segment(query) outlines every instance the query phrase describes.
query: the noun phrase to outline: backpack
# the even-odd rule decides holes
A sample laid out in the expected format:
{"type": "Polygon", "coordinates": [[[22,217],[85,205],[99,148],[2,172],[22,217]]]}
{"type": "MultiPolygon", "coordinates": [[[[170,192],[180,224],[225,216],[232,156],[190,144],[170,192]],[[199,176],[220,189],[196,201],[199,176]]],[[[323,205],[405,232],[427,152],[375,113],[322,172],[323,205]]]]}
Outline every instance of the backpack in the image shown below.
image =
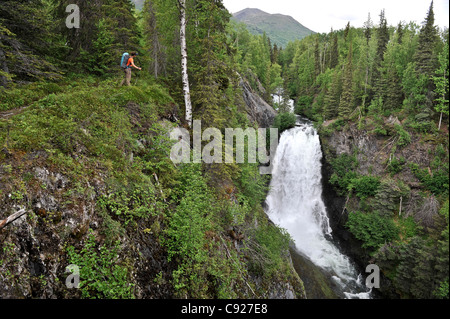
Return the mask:
{"type": "Polygon", "coordinates": [[[129,53],[124,53],[122,56],[122,57],[120,65],[122,69],[126,69],[127,68],[127,64],[130,57],[129,53]]]}

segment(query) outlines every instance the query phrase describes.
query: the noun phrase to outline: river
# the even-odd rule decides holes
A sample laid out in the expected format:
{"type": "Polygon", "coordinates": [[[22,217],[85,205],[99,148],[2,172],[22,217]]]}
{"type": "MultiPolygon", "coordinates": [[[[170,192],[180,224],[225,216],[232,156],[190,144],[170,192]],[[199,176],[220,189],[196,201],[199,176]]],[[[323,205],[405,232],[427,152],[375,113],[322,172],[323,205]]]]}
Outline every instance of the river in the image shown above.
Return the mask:
{"type": "Polygon", "coordinates": [[[270,191],[266,199],[266,213],[274,223],[288,231],[294,242],[291,248],[295,268],[304,282],[308,298],[326,298],[367,299],[371,298],[370,290],[365,287],[362,276],[348,257],[342,253],[334,242],[326,207],[322,198],[322,183],[321,164],[322,154],[319,135],[309,120],[299,119],[295,128],[283,132],[274,159],[270,191]]]}

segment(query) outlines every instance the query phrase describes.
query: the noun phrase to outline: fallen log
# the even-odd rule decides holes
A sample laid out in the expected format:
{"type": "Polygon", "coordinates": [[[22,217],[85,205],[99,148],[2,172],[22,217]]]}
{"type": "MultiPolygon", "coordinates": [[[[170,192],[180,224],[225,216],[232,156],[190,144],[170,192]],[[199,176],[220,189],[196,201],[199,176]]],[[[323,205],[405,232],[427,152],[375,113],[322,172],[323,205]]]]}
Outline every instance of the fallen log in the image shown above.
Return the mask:
{"type": "Polygon", "coordinates": [[[17,212],[11,215],[5,219],[0,221],[0,229],[2,229],[7,225],[20,217],[26,213],[26,210],[24,209],[22,209],[17,212]]]}

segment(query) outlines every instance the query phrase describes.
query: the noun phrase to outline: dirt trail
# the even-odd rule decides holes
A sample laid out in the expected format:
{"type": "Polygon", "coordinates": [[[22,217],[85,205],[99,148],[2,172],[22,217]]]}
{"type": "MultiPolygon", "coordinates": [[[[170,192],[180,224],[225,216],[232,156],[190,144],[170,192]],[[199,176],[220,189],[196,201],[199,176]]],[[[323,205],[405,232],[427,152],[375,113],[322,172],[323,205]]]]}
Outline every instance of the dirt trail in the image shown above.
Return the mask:
{"type": "Polygon", "coordinates": [[[17,115],[21,113],[30,106],[25,106],[23,107],[17,108],[6,111],[4,111],[0,112],[0,119],[8,119],[15,115],[17,115]]]}

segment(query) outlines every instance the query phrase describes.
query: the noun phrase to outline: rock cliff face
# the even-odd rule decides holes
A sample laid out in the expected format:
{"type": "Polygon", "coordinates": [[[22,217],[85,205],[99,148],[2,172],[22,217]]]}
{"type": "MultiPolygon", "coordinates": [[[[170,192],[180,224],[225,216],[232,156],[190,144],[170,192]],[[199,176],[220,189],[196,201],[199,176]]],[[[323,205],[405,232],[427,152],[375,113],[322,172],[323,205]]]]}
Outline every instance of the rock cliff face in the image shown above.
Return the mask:
{"type": "MultiPolygon", "coordinates": [[[[374,176],[382,180],[394,180],[405,185],[408,194],[401,199],[394,197],[386,199],[391,214],[398,219],[412,217],[417,224],[424,229],[432,227],[439,210],[439,204],[433,194],[424,195],[425,188],[413,173],[409,164],[416,164],[429,170],[435,155],[438,142],[431,140],[425,140],[423,135],[409,132],[409,141],[402,144],[398,143],[401,137],[395,133],[394,125],[401,123],[396,119],[389,118],[385,124],[389,134],[377,134],[372,130],[358,128],[356,124],[348,124],[339,130],[326,128],[334,123],[327,123],[320,129],[322,146],[324,155],[322,170],[324,190],[323,194],[336,240],[346,254],[350,256],[358,265],[361,272],[365,273],[365,267],[373,262],[373,256],[369,254],[367,250],[362,248],[362,243],[353,236],[345,225],[349,214],[362,208],[362,202],[353,194],[348,197],[345,195],[339,196],[335,187],[330,182],[333,172],[332,161],[341,155],[345,154],[356,157],[358,165],[355,171],[358,175],[369,176],[374,176]],[[388,167],[392,160],[401,158],[404,162],[403,166],[396,172],[389,171],[388,167]]],[[[382,288],[374,291],[375,297],[392,298],[398,298],[399,294],[393,286],[393,282],[382,274],[382,288]]],[[[368,203],[377,205],[378,198],[374,198],[368,203]]]]}
{"type": "MultiPolygon", "coordinates": [[[[74,159],[84,164],[89,172],[81,180],[73,178],[71,170],[61,170],[61,166],[56,165],[53,153],[46,150],[27,152],[3,148],[0,152],[0,221],[25,208],[26,213],[0,230],[0,298],[82,298],[82,289],[70,289],[66,287],[66,280],[70,274],[65,270],[71,263],[68,254],[68,247],[72,246],[78,251],[85,248],[92,231],[98,244],[88,253],[95,253],[96,262],[101,262],[100,249],[110,236],[120,240],[120,253],[117,257],[128,270],[128,279],[126,283],[132,286],[131,294],[137,299],[172,299],[175,295],[172,273],[178,266],[175,261],[168,262],[167,248],[161,243],[163,221],[155,217],[144,219],[137,219],[125,227],[114,215],[103,213],[99,207],[104,197],[110,195],[111,181],[108,177],[109,169],[88,158],[84,144],[78,143],[66,159],[68,166],[74,159]]],[[[254,289],[260,298],[304,298],[304,289],[301,280],[291,266],[291,282],[280,281],[266,282],[257,276],[251,279],[254,289]]],[[[262,126],[269,126],[275,115],[273,109],[253,92],[243,81],[244,97],[248,103],[248,113],[250,118],[262,126]]],[[[141,116],[139,105],[130,102],[123,108],[129,113],[130,119],[136,130],[142,130],[153,124],[141,116]]],[[[139,147],[133,151],[138,153],[152,146],[146,141],[135,141],[139,147]]],[[[243,297],[254,298],[253,292],[245,288],[237,294],[243,297]]],[[[127,154],[127,165],[133,163],[133,153],[127,154]]],[[[91,134],[88,130],[80,130],[88,139],[91,134]]],[[[167,121],[158,121],[159,125],[165,126],[167,121]]]]}
{"type": "Polygon", "coordinates": [[[247,80],[241,78],[240,85],[243,91],[243,98],[247,107],[247,113],[250,120],[257,123],[259,127],[264,128],[268,128],[272,124],[277,112],[255,92],[251,87],[247,80]]]}
{"type": "MultiPolygon", "coordinates": [[[[64,283],[68,275],[66,268],[70,264],[67,258],[67,245],[72,244],[76,246],[85,242],[90,228],[101,238],[105,234],[99,229],[107,224],[113,227],[114,221],[99,213],[97,204],[100,197],[106,195],[105,176],[100,170],[88,178],[85,185],[75,185],[70,177],[61,173],[47,161],[49,155],[45,151],[27,154],[8,153],[0,168],[0,191],[3,195],[0,202],[0,219],[7,217],[21,208],[25,208],[27,213],[9,224],[0,231],[0,241],[2,248],[0,255],[0,298],[15,298],[80,298],[80,289],[68,289],[64,283]],[[27,184],[23,185],[21,192],[17,191],[15,183],[19,180],[17,173],[26,177],[27,184]]],[[[118,259],[128,260],[134,287],[133,295],[137,298],[171,298],[174,291],[165,274],[172,272],[172,267],[167,261],[167,254],[155,236],[156,230],[152,233],[146,233],[139,229],[155,228],[142,221],[134,232],[121,233],[121,241],[124,248],[118,259]],[[153,280],[160,272],[164,274],[158,284],[153,280]]]]}

